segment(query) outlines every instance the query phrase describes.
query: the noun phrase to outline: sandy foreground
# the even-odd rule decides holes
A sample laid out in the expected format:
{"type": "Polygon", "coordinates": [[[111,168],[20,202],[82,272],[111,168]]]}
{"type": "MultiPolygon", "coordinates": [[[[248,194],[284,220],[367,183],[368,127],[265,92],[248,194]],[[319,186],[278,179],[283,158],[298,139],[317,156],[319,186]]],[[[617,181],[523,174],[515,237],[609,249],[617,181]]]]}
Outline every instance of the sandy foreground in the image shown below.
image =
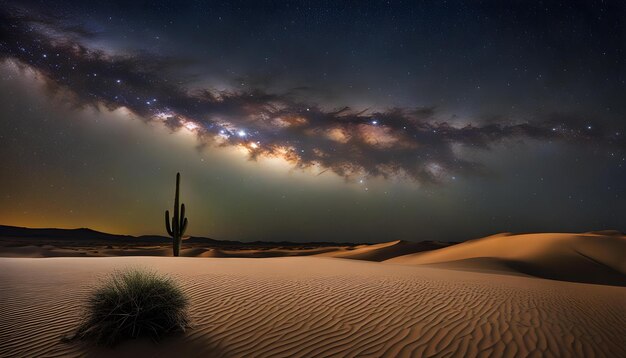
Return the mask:
{"type": "Polygon", "coordinates": [[[259,357],[383,356],[446,357],[486,356],[499,357],[553,356],[568,357],[626,357],[626,287],[557,281],[531,277],[323,257],[239,258],[131,257],[71,258],[0,258],[0,356],[32,357],[37,356],[164,356],[259,357]],[[84,299],[101,277],[114,270],[133,266],[150,268],[175,277],[190,297],[193,326],[184,336],[167,339],[158,345],[148,341],[131,341],[112,349],[91,347],[83,343],[64,343],[59,339],[77,326],[84,299]]]}

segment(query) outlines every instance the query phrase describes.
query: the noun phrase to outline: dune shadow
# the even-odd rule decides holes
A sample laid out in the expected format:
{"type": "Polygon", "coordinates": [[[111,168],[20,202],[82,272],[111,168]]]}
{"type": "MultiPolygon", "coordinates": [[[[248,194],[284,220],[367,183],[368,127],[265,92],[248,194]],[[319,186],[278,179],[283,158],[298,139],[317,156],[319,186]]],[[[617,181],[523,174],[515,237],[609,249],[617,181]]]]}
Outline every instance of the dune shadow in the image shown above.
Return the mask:
{"type": "Polygon", "coordinates": [[[581,283],[626,287],[626,275],[619,272],[608,266],[591,259],[586,256],[580,255],[589,259],[588,264],[581,270],[579,263],[572,260],[560,263],[560,270],[555,270],[550,267],[545,267],[524,262],[518,261],[507,261],[506,265],[515,271],[531,276],[547,279],[562,281],[581,283]]]}

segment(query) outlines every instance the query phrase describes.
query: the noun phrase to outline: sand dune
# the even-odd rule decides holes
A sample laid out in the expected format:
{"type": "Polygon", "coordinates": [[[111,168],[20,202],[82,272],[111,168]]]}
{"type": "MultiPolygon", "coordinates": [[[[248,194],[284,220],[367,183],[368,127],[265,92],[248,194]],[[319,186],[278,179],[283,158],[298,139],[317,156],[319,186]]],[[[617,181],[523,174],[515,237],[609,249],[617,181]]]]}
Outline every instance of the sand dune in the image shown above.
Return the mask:
{"type": "MultiPolygon", "coordinates": [[[[455,245],[430,241],[417,242],[395,241],[370,245],[348,246],[293,246],[258,246],[208,247],[201,245],[184,245],[180,255],[184,257],[220,258],[259,258],[305,256],[319,256],[410,265],[426,265],[452,269],[503,273],[513,275],[522,275],[568,281],[626,286],[626,237],[616,231],[600,231],[578,234],[567,234],[549,233],[516,235],[504,233],[455,245]]],[[[117,245],[71,246],[37,245],[13,246],[0,246],[0,257],[103,257],[126,256],[171,256],[171,247],[167,245],[117,245]]]]}
{"type": "Polygon", "coordinates": [[[554,281],[501,275],[318,257],[251,259],[132,257],[109,258],[0,258],[0,357],[65,356],[111,356],[312,357],[332,356],[415,357],[517,356],[625,357],[626,349],[622,339],[626,334],[626,288],[554,281]],[[145,266],[174,276],[191,297],[193,326],[184,336],[169,339],[157,345],[144,341],[131,341],[111,350],[78,343],[61,343],[60,338],[76,326],[83,300],[102,275],[115,269],[130,266],[145,266]]]}
{"type": "Polygon", "coordinates": [[[515,235],[501,234],[469,241],[446,248],[428,252],[400,256],[385,261],[391,263],[418,265],[430,265],[458,269],[493,271],[527,275],[558,280],[626,286],[626,236],[612,231],[604,231],[580,234],[572,234],[552,233],[515,235]]]}
{"type": "MultiPolygon", "coordinates": [[[[436,249],[445,245],[430,242],[414,243],[396,241],[388,243],[356,246],[356,250],[346,246],[335,246],[307,248],[280,247],[231,249],[210,247],[183,247],[179,256],[188,257],[242,258],[259,258],[305,256],[316,255],[375,261],[380,261],[397,256],[420,251],[436,249]]],[[[140,246],[123,247],[115,246],[95,246],[68,247],[48,245],[24,245],[26,246],[0,247],[0,257],[9,257],[39,258],[54,257],[104,257],[127,256],[172,256],[172,250],[170,245],[140,246]]]]}
{"type": "Polygon", "coordinates": [[[261,249],[246,249],[236,250],[214,249],[208,249],[201,253],[193,252],[197,254],[190,254],[188,255],[184,253],[183,256],[226,258],[260,258],[281,257],[304,256],[316,255],[339,250],[343,248],[337,247],[318,247],[320,248],[302,249],[294,249],[288,248],[284,249],[278,248],[272,248],[260,250],[261,249]]]}
{"type": "MultiPolygon", "coordinates": [[[[124,247],[116,246],[73,246],[33,245],[23,246],[0,246],[0,257],[9,257],[37,258],[58,257],[104,257],[127,256],[172,256],[172,249],[170,245],[137,246],[124,247]]],[[[308,248],[289,247],[285,248],[276,247],[272,248],[238,249],[231,249],[204,247],[184,247],[179,254],[184,257],[224,257],[254,258],[277,257],[304,256],[321,254],[341,250],[345,250],[345,246],[335,246],[308,248]]]]}
{"type": "Polygon", "coordinates": [[[399,256],[419,252],[438,249],[449,245],[450,244],[430,241],[416,242],[411,242],[400,240],[372,245],[362,245],[351,248],[343,248],[320,254],[318,256],[323,256],[370,261],[382,261],[399,256]]]}

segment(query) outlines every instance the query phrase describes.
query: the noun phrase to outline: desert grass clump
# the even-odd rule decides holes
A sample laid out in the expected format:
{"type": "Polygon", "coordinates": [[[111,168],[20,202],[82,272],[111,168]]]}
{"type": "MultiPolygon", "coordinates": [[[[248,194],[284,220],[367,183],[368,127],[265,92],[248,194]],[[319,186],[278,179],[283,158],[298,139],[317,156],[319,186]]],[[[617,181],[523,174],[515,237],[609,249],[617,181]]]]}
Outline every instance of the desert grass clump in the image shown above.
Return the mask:
{"type": "Polygon", "coordinates": [[[83,322],[77,330],[76,338],[93,340],[99,344],[112,345],[126,339],[141,337],[148,337],[156,341],[166,334],[184,331],[188,325],[187,307],[189,300],[179,286],[169,277],[160,275],[154,272],[141,269],[129,269],[121,271],[117,271],[110,275],[89,297],[83,322]]]}

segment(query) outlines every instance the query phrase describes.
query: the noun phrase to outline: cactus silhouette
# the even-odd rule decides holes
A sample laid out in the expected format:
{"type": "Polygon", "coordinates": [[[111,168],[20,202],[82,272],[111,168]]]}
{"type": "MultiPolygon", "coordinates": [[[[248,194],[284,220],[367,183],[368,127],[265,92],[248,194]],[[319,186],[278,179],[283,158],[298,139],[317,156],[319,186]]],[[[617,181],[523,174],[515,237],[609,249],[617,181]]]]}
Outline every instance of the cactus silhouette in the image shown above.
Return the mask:
{"type": "Polygon", "coordinates": [[[174,207],[174,211],[170,226],[169,210],[165,210],[165,220],[167,232],[173,238],[173,256],[179,256],[179,253],[182,242],[183,235],[187,227],[188,221],[185,215],[185,205],[181,204],[179,212],[179,195],[180,173],[177,173],[176,180],[176,187],[174,207]]]}

